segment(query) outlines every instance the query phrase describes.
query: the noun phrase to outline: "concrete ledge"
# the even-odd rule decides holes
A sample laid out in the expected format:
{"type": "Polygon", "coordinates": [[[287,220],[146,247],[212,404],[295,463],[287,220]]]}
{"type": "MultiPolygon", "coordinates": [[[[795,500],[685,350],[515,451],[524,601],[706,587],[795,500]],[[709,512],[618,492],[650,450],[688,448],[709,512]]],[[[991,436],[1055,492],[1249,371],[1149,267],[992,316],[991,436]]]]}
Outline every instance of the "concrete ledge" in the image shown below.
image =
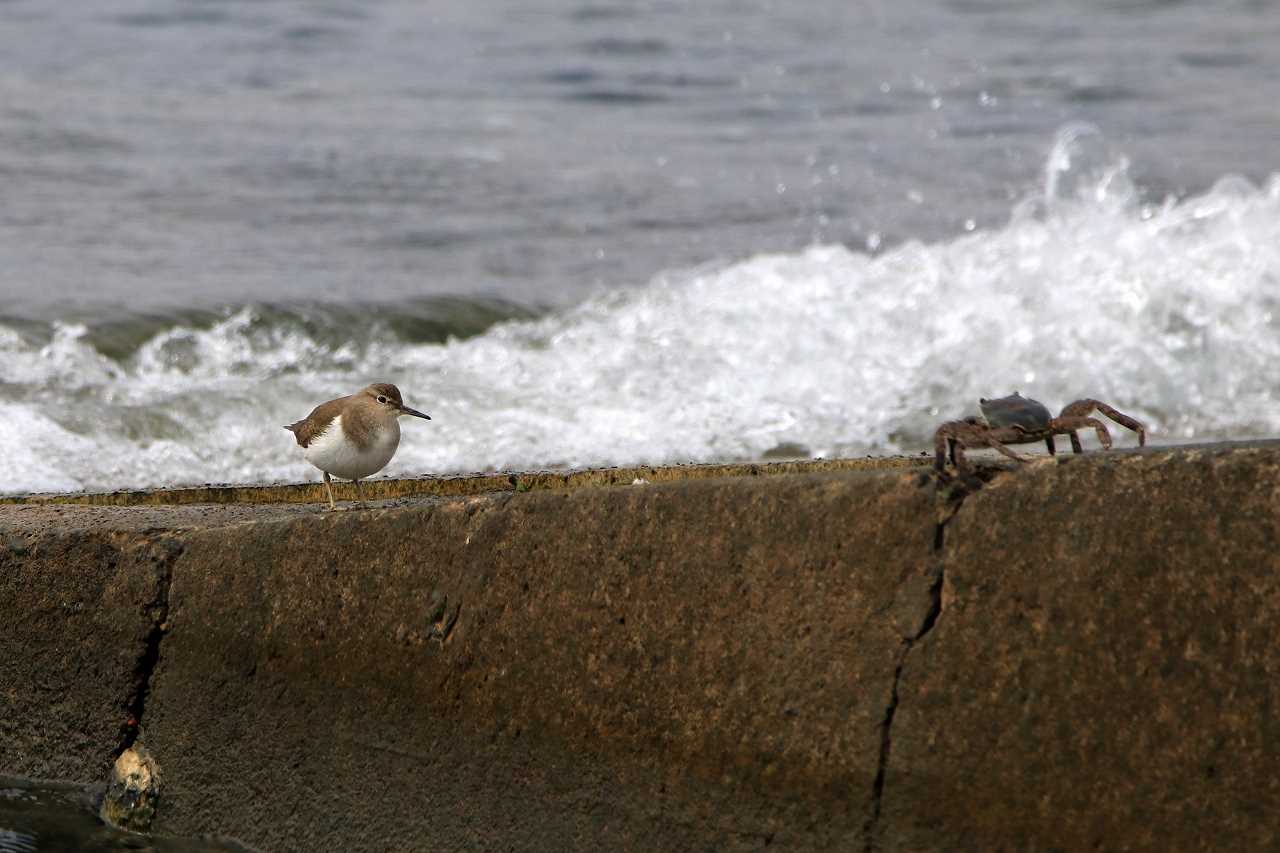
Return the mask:
{"type": "Polygon", "coordinates": [[[1280,606],[1280,443],[1048,458],[1021,468],[984,468],[987,486],[972,494],[939,487],[923,467],[789,469],[768,477],[577,473],[577,482],[402,499],[370,509],[329,514],[307,505],[66,506],[46,501],[0,507],[0,605],[16,627],[0,636],[0,772],[95,783],[125,742],[143,741],[165,772],[159,831],[232,835],[264,850],[505,849],[927,850],[1067,848],[1260,849],[1275,845],[1280,785],[1268,759],[1280,749],[1274,630],[1280,606]]]}
{"type": "Polygon", "coordinates": [[[129,717],[136,713],[145,674],[140,664],[145,658],[165,580],[179,545],[167,537],[124,532],[75,530],[40,536],[4,532],[0,527],[0,619],[5,627],[0,637],[0,765],[7,774],[93,782],[105,777],[105,765],[129,736],[129,717]]]}
{"type": "Polygon", "coordinates": [[[1280,716],[1280,643],[1280,449],[1274,444],[1247,449],[1226,448],[1046,461],[998,479],[966,500],[945,528],[943,616],[905,662],[885,789],[886,825],[902,829],[901,849],[938,848],[937,838],[950,839],[950,849],[1057,849],[1267,850],[1280,848],[1280,716]]]}
{"type": "MultiPolygon", "coordinates": [[[[512,491],[519,492],[632,484],[636,480],[657,483],[729,477],[888,469],[917,467],[927,461],[921,456],[868,457],[859,459],[807,460],[757,463],[692,464],[671,466],[637,466],[555,471],[505,472],[451,476],[364,480],[362,484],[363,496],[370,501],[429,496],[456,497],[512,491]]],[[[0,496],[0,504],[85,504],[99,506],[168,506],[197,504],[320,503],[328,500],[322,482],[294,484],[254,485],[215,485],[149,490],[124,490],[108,493],[79,493],[0,496]]],[[[352,482],[334,480],[335,499],[354,502],[358,495],[352,482]]]]}

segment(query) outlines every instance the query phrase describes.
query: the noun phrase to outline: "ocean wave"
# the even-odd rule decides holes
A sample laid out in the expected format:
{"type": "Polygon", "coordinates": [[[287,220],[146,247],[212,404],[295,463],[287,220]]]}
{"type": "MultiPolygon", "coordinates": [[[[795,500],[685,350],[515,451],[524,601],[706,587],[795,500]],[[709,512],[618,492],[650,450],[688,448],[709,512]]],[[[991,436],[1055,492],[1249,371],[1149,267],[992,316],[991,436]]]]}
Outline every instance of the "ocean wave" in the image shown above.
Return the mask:
{"type": "Polygon", "coordinates": [[[608,292],[566,311],[535,317],[508,307],[456,303],[451,321],[414,306],[235,307],[213,314],[138,323],[132,334],[61,320],[41,330],[0,322],[0,405],[10,429],[0,441],[0,492],[315,477],[279,426],[302,416],[317,402],[376,381],[393,381],[435,421],[409,424],[388,474],[763,457],[775,453],[843,454],[924,449],[937,421],[975,411],[977,398],[1020,391],[1056,407],[1084,395],[1103,399],[1149,422],[1153,440],[1258,436],[1280,431],[1280,391],[1274,367],[1280,355],[1280,176],[1260,186],[1230,175],[1199,195],[1148,202],[1132,183],[1127,161],[1094,130],[1077,124],[1061,131],[1046,159],[1044,184],[1014,207],[1006,225],[931,243],[909,241],[876,253],[829,245],[661,275],[644,287],[608,292]]]}

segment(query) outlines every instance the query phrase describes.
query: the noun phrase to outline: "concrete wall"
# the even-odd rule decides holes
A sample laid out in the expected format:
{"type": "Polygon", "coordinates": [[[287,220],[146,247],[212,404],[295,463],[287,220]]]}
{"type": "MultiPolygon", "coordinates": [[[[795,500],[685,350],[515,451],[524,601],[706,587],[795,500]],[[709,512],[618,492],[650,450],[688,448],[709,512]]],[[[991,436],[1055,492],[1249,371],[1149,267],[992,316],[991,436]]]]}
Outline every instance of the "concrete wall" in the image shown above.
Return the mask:
{"type": "Polygon", "coordinates": [[[924,468],[757,468],[765,476],[677,477],[642,485],[535,484],[530,491],[459,490],[460,497],[414,497],[338,514],[299,504],[106,507],[43,504],[0,507],[0,612],[13,627],[0,636],[0,772],[97,782],[124,744],[143,741],[163,770],[158,832],[231,834],[265,850],[387,849],[654,850],[1263,849],[1276,846],[1280,793],[1276,623],[1280,608],[1280,444],[1070,457],[984,472],[988,483],[974,494],[936,485],[924,468]]]}

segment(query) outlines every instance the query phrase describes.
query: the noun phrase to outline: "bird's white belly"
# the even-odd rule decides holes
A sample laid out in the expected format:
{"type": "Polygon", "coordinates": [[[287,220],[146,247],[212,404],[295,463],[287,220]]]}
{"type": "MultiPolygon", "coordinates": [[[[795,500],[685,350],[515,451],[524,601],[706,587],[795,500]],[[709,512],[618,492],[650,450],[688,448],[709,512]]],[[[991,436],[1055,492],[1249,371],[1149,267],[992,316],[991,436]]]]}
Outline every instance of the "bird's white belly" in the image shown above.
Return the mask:
{"type": "Polygon", "coordinates": [[[321,435],[315,437],[303,451],[304,458],[314,466],[335,476],[347,479],[360,479],[371,475],[382,469],[392,458],[398,446],[400,435],[398,423],[393,420],[368,447],[361,449],[346,438],[341,427],[341,416],[337,416],[321,435]]]}

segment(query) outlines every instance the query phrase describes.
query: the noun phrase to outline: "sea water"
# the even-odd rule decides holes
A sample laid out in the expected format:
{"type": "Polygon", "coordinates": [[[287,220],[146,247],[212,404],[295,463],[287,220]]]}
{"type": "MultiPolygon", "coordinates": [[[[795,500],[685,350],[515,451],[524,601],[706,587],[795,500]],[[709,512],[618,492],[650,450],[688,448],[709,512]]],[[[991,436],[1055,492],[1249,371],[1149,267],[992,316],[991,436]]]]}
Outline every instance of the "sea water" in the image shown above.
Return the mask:
{"type": "MultiPolygon", "coordinates": [[[[977,412],[976,398],[1019,391],[1055,407],[1082,396],[1098,397],[1148,422],[1151,442],[1267,436],[1280,432],[1280,191],[1275,115],[1280,19],[1268,2],[1182,3],[1159,0],[1087,0],[1069,6],[984,0],[897,2],[830,0],[549,0],[435,1],[7,0],[0,16],[0,493],[316,478],[282,428],[324,399],[390,380],[434,420],[409,422],[388,474],[921,451],[940,420],[977,412]]],[[[151,840],[107,831],[80,789],[0,781],[0,850],[208,850],[206,843],[151,840]]]]}
{"type": "Polygon", "coordinates": [[[1280,424],[1275,68],[1280,66],[1280,19],[1262,3],[1088,2],[1071,7],[978,0],[919,2],[584,0],[237,2],[12,0],[0,5],[0,180],[0,493],[315,478],[281,426],[372,381],[392,381],[433,421],[409,423],[388,475],[644,462],[653,463],[920,451],[940,420],[976,412],[976,398],[1019,391],[1055,407],[1087,395],[1148,421],[1152,442],[1273,435],[1280,424]]]}
{"type": "Polygon", "coordinates": [[[819,456],[911,452],[927,447],[937,422],[976,411],[976,398],[1020,391],[1055,407],[1086,395],[1104,400],[1149,424],[1152,441],[1265,436],[1280,432],[1280,181],[1225,176],[1202,192],[1147,202],[1134,185],[1126,157],[1086,125],[1063,128],[1045,159],[1041,186],[1011,206],[1006,222],[933,241],[908,240],[876,251],[831,243],[664,272],[643,286],[610,290],[540,316],[504,303],[430,299],[379,306],[257,303],[111,319],[0,322],[5,381],[0,386],[0,490],[14,492],[304,479],[312,474],[281,426],[305,415],[315,403],[375,380],[394,382],[433,421],[407,424],[389,474],[763,458],[778,453],[819,456]]]}
{"type": "Polygon", "coordinates": [[[119,830],[106,825],[96,817],[95,798],[88,790],[77,786],[51,783],[37,784],[24,780],[0,776],[0,853],[152,853],[232,853],[247,850],[231,841],[148,837],[119,830]]]}

